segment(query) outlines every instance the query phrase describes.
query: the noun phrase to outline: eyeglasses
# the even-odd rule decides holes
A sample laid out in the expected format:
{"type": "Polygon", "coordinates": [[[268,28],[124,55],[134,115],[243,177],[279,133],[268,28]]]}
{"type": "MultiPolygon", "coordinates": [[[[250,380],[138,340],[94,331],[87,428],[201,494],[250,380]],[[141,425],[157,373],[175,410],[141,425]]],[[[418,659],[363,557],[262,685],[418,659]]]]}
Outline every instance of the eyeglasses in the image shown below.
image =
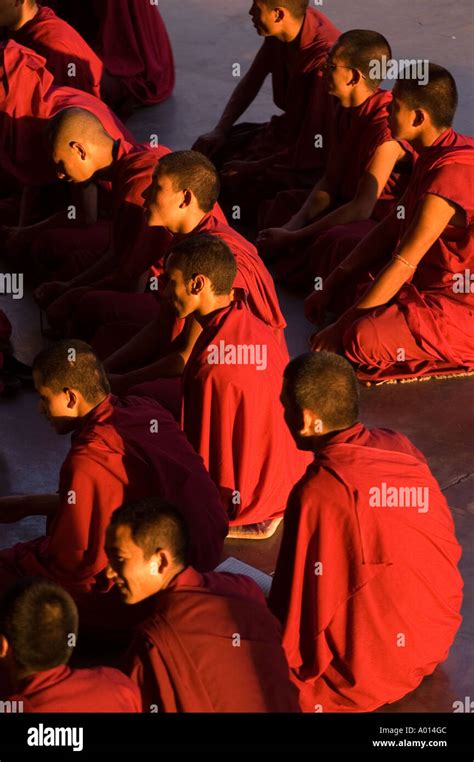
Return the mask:
{"type": "MultiPolygon", "coordinates": [[[[344,68],[350,70],[354,68],[341,65],[334,64],[328,57],[321,66],[321,69],[326,72],[335,70],[337,68],[344,68]]],[[[366,80],[366,76],[362,74],[363,73],[358,70],[357,70],[362,78],[366,80]]]]}

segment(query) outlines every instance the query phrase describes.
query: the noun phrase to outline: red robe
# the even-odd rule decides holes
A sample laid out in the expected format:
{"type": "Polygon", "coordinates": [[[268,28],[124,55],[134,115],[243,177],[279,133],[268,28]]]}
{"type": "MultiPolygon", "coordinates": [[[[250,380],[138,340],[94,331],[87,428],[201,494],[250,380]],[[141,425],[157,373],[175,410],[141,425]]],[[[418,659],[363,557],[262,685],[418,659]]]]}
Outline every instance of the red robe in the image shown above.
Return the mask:
{"type": "Polygon", "coordinates": [[[104,548],[105,534],[112,512],[126,500],[158,495],[176,505],[186,520],[190,533],[192,562],[201,570],[213,569],[219,562],[224,538],[227,533],[227,519],[220,503],[219,496],[202,463],[169,413],[152,400],[134,397],[117,398],[110,395],[84,418],[81,426],[72,436],[72,446],[61,468],[59,483],[60,506],[50,525],[48,535],[0,552],[0,586],[12,575],[49,577],[65,587],[79,602],[86,601],[85,595],[103,599],[103,572],[108,562],[104,548]]]}
{"type": "Polygon", "coordinates": [[[54,77],[55,85],[72,87],[89,93],[100,99],[101,95],[100,90],[103,68],[102,62],[81,36],[68,24],[54,13],[50,8],[39,6],[38,12],[33,18],[17,31],[6,32],[4,36],[23,46],[31,49],[46,59],[48,69],[54,77]]]}
{"type": "Polygon", "coordinates": [[[290,489],[307,464],[309,456],[297,450],[284,421],[282,406],[279,401],[284,370],[288,359],[271,330],[253,315],[242,302],[233,302],[230,307],[216,313],[198,338],[184,371],[183,390],[182,426],[194,448],[200,453],[213,480],[219,488],[222,501],[229,515],[231,525],[254,524],[282,516],[290,489]],[[243,355],[232,364],[223,364],[221,356],[211,356],[211,348],[223,346],[254,348],[255,358],[243,355]]]}
{"type": "Polygon", "coordinates": [[[325,88],[321,67],[330,49],[340,35],[340,31],[320,12],[310,8],[306,13],[302,29],[297,39],[292,43],[284,43],[273,37],[266,38],[257,56],[261,71],[271,73],[274,103],[284,113],[272,117],[271,121],[262,125],[237,125],[233,127],[225,146],[219,153],[219,163],[232,160],[252,161],[274,156],[274,164],[283,165],[284,170],[279,183],[263,177],[257,178],[258,190],[270,189],[270,196],[274,196],[280,187],[305,187],[313,184],[318,171],[324,167],[330,136],[332,101],[325,88]],[[315,148],[315,135],[323,135],[323,148],[315,148]]]}
{"type": "MultiPolygon", "coordinates": [[[[385,143],[394,141],[389,126],[389,111],[392,101],[392,93],[379,89],[358,107],[344,108],[338,100],[332,134],[332,144],[325,175],[329,183],[333,200],[330,211],[351,201],[355,196],[359,183],[371,162],[377,149],[385,143]]],[[[354,233],[360,241],[391,209],[396,201],[403,193],[409,180],[411,161],[404,166],[401,162],[395,167],[373,211],[370,219],[337,226],[321,232],[289,252],[285,251],[276,267],[276,274],[285,284],[310,290],[316,276],[326,278],[354,246],[354,233]]],[[[269,213],[267,227],[284,224],[290,217],[282,218],[291,203],[292,192],[282,194],[275,202],[274,208],[269,213]]],[[[407,143],[402,145],[408,152],[412,152],[407,143]]]]}
{"type": "Polygon", "coordinates": [[[100,713],[105,712],[114,713],[124,712],[133,713],[142,711],[140,693],[134,684],[119,670],[107,667],[96,667],[89,669],[73,669],[68,666],[60,666],[34,675],[26,679],[18,693],[8,698],[9,701],[23,701],[23,712],[30,713],[100,713]]]}
{"type": "Polygon", "coordinates": [[[283,538],[269,601],[270,607],[283,624],[283,643],[295,684],[300,688],[300,705],[304,711],[344,712],[371,711],[386,703],[396,701],[415,688],[447,655],[461,621],[462,581],[457,566],[461,551],[455,536],[452,518],[447,503],[422,454],[403,435],[384,429],[368,430],[360,423],[332,435],[315,455],[314,462],[291,493],[285,517],[283,538]],[[407,499],[398,497],[398,507],[391,507],[382,493],[384,483],[389,488],[415,490],[416,501],[406,508],[407,499]]]}
{"type": "MultiPolygon", "coordinates": [[[[158,291],[141,294],[123,294],[92,291],[82,299],[76,313],[75,334],[91,341],[95,349],[102,358],[106,358],[126,342],[142,327],[153,320],[160,320],[159,348],[156,359],[172,351],[172,343],[184,329],[185,322],[177,319],[172,305],[161,297],[165,284],[161,279],[158,291]]],[[[280,343],[286,348],[284,333],[286,322],[280,308],[273,280],[254,246],[228,225],[218,205],[205,216],[197,227],[186,236],[176,236],[169,239],[166,254],[157,257],[150,271],[150,276],[160,278],[164,270],[164,260],[174,244],[199,233],[215,235],[224,241],[232,251],[236,259],[238,271],[234,285],[236,299],[246,298],[250,311],[273,329],[280,343]]],[[[160,378],[153,396],[163,403],[160,378]]],[[[148,385],[145,393],[149,394],[150,389],[148,385]]]]}
{"type": "Polygon", "coordinates": [[[132,145],[125,141],[120,141],[116,158],[111,170],[111,177],[113,200],[113,217],[112,244],[115,258],[110,263],[110,274],[96,280],[93,285],[72,290],[51,304],[47,311],[50,324],[64,330],[64,324],[68,319],[71,323],[71,334],[78,336],[84,333],[83,321],[95,327],[98,317],[87,307],[82,308],[81,301],[88,292],[107,290],[134,291],[138,286],[139,279],[168,248],[172,236],[162,227],[151,228],[147,226],[144,210],[144,192],[149,188],[154,170],[160,158],[170,152],[168,148],[161,146],[154,148],[142,145],[132,145]]]}
{"type": "Polygon", "coordinates": [[[472,192],[474,181],[474,139],[459,134],[449,129],[420,154],[404,201],[406,218],[400,222],[399,243],[409,228],[425,195],[430,193],[455,203],[465,214],[465,227],[448,225],[421,260],[411,281],[402,287],[390,304],[375,309],[351,326],[344,336],[344,349],[348,358],[357,365],[358,376],[364,380],[379,380],[474,371],[474,334],[472,327],[474,300],[472,277],[474,270],[474,204],[472,192]],[[405,351],[405,361],[400,360],[400,347],[405,351]]]}
{"type": "Polygon", "coordinates": [[[173,90],[175,79],[173,54],[168,34],[162,18],[156,5],[152,5],[149,0],[82,0],[79,6],[71,5],[68,0],[55,0],[54,4],[58,14],[67,19],[86,39],[102,58],[107,73],[118,80],[123,87],[133,98],[137,104],[152,105],[161,102],[170,96],[173,90]]]}
{"type": "Polygon", "coordinates": [[[186,567],[169,587],[155,595],[153,614],[137,631],[128,656],[128,672],[140,688],[145,709],[155,705],[160,712],[298,712],[298,702],[289,679],[288,668],[283,651],[278,623],[267,609],[264,597],[254,582],[245,576],[221,573],[199,574],[191,567],[186,567]]]}

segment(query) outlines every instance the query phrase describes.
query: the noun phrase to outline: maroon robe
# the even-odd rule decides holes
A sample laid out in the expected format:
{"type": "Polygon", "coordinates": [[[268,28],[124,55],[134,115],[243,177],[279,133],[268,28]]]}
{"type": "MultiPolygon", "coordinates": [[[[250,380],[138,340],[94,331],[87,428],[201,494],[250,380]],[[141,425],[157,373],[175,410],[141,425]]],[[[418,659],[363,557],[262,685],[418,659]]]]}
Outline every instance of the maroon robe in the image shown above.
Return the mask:
{"type": "Polygon", "coordinates": [[[175,578],[170,586],[153,597],[153,614],[138,629],[128,655],[128,672],[140,688],[145,712],[152,706],[159,712],[299,712],[298,703],[289,678],[288,666],[281,645],[281,635],[277,621],[268,611],[264,597],[254,582],[246,576],[221,573],[198,574],[192,567],[187,567],[175,578]]]}
{"type": "Polygon", "coordinates": [[[39,6],[38,13],[17,31],[5,32],[5,36],[21,45],[34,51],[46,59],[48,71],[53,75],[56,86],[67,86],[90,93],[100,99],[101,95],[100,90],[103,68],[102,62],[81,36],[68,24],[60,18],[48,7],[39,6]]]}
{"type": "Polygon", "coordinates": [[[68,666],[58,666],[58,667],[35,674],[25,679],[18,693],[8,697],[8,701],[22,701],[24,713],[84,713],[88,712],[101,713],[142,712],[140,693],[134,683],[117,669],[106,667],[96,667],[89,669],[73,669],[68,666]]]}
{"type": "Polygon", "coordinates": [[[200,454],[220,492],[222,501],[229,515],[231,525],[255,524],[282,516],[290,489],[308,462],[308,456],[298,451],[284,422],[283,411],[279,398],[284,370],[288,357],[269,328],[251,313],[242,302],[233,302],[230,307],[218,311],[211,319],[197,341],[185,368],[183,379],[182,425],[191,443],[200,454]],[[241,356],[219,355],[222,346],[241,350],[241,356]]]}
{"type": "Polygon", "coordinates": [[[403,435],[384,429],[368,430],[360,422],[350,428],[328,435],[305,474],[292,491],[285,515],[283,538],[268,605],[283,624],[283,643],[303,711],[346,712],[371,711],[386,703],[397,701],[414,688],[446,658],[461,621],[462,581],[457,566],[461,551],[455,536],[453,522],[447,503],[422,454],[403,435]],[[407,495],[416,497],[410,503],[407,495]]]}
{"type": "Polygon", "coordinates": [[[465,223],[463,227],[448,225],[421,260],[410,282],[406,283],[390,303],[372,310],[348,329],[344,336],[344,349],[347,357],[357,365],[358,376],[364,380],[381,380],[474,371],[474,333],[472,329],[474,304],[474,291],[471,275],[474,271],[474,203],[472,193],[474,178],[474,139],[448,129],[429,147],[423,150],[419,157],[404,201],[406,218],[400,221],[399,243],[412,223],[420,204],[429,192],[456,204],[465,214],[465,223]],[[404,360],[399,359],[401,347],[406,355],[404,360]]]}
{"type": "MultiPolygon", "coordinates": [[[[335,115],[331,150],[325,175],[331,188],[332,205],[326,213],[353,200],[360,181],[373,159],[376,150],[385,143],[394,141],[389,126],[389,111],[392,101],[392,93],[379,89],[358,106],[350,108],[344,107],[338,102],[335,115]]],[[[373,211],[370,219],[338,226],[322,231],[289,251],[284,251],[276,267],[276,275],[285,285],[309,291],[316,277],[326,278],[354,246],[354,234],[359,241],[391,210],[396,200],[403,194],[409,179],[412,161],[396,165],[373,211]]],[[[270,211],[265,227],[270,227],[280,218],[278,225],[284,224],[291,215],[281,220],[281,211],[291,206],[291,190],[289,194],[284,193],[276,200],[274,209],[270,211]]],[[[406,143],[402,146],[410,155],[413,151],[406,143]]]]}
{"type": "MultiPolygon", "coordinates": [[[[271,121],[262,125],[239,124],[233,127],[224,147],[218,154],[218,164],[233,160],[253,161],[273,156],[275,164],[284,166],[279,183],[263,172],[257,179],[258,192],[268,191],[271,198],[282,187],[310,187],[325,164],[327,148],[330,140],[332,101],[325,88],[321,67],[329,51],[340,35],[340,31],[320,12],[310,8],[306,13],[302,29],[296,40],[291,43],[284,43],[273,37],[266,38],[257,56],[262,73],[271,73],[274,103],[284,113],[273,117],[271,121]],[[323,139],[323,148],[315,148],[315,135],[321,135],[323,139]]],[[[252,192],[255,179],[247,189],[252,192]]]]}
{"type": "MultiPolygon", "coordinates": [[[[115,610],[119,597],[104,595],[112,585],[104,576],[107,560],[104,548],[105,534],[112,512],[126,501],[157,495],[175,504],[184,516],[190,532],[192,562],[201,570],[210,570],[219,563],[224,539],[227,533],[227,520],[215,487],[202,463],[169,413],[152,400],[135,397],[116,398],[110,395],[81,421],[80,427],[72,436],[72,446],[61,468],[59,480],[60,507],[51,522],[47,535],[0,552],[0,588],[19,576],[40,576],[52,579],[67,589],[74,597],[80,608],[105,612],[104,605],[115,610]]],[[[104,626],[109,625],[104,614],[104,626]]]]}

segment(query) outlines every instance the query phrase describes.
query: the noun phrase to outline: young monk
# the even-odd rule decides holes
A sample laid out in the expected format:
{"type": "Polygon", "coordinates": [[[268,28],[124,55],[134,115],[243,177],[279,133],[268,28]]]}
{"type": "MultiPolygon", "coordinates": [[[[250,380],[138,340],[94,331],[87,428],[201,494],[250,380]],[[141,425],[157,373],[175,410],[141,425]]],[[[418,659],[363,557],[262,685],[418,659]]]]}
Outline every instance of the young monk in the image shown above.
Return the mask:
{"type": "Polygon", "coordinates": [[[102,96],[112,107],[120,112],[142,105],[151,105],[162,102],[170,96],[173,90],[175,79],[173,55],[168,33],[156,3],[149,0],[136,0],[132,3],[127,0],[81,0],[80,5],[70,4],[69,0],[55,0],[54,6],[59,14],[78,30],[100,56],[104,64],[104,76],[102,82],[102,96]]]}
{"type": "Polygon", "coordinates": [[[278,623],[268,610],[262,593],[252,580],[242,575],[215,573],[200,574],[190,564],[187,545],[187,528],[176,508],[162,500],[152,498],[127,504],[115,510],[107,531],[106,548],[109,562],[108,575],[118,588],[124,602],[130,606],[148,599],[152,607],[149,618],[138,629],[129,650],[127,672],[140,688],[145,711],[174,712],[299,712],[282,647],[278,623]]]}
{"type": "Polygon", "coordinates": [[[132,135],[104,103],[92,95],[69,87],[56,87],[43,57],[11,40],[0,44],[0,169],[13,178],[24,190],[14,198],[0,203],[0,223],[5,224],[10,235],[6,251],[26,254],[24,265],[30,272],[36,264],[40,273],[51,271],[71,277],[92,264],[91,252],[108,249],[110,236],[109,218],[111,202],[109,189],[102,182],[92,182],[86,186],[64,188],[59,183],[54,165],[45,148],[44,134],[47,120],[66,107],[80,107],[97,116],[113,139],[133,140],[132,135]]]}
{"type": "Polygon", "coordinates": [[[461,621],[462,580],[456,565],[461,555],[448,505],[422,454],[402,434],[384,429],[367,429],[358,420],[358,386],[354,372],[345,358],[323,352],[298,356],[286,367],[281,398],[285,409],[285,419],[299,449],[314,453],[314,462],[291,492],[285,515],[284,532],[269,602],[271,608],[283,624],[283,643],[304,712],[344,712],[371,711],[384,704],[396,701],[412,690],[446,658],[461,621]]]}
{"type": "Polygon", "coordinates": [[[232,301],[232,287],[236,273],[235,259],[226,244],[214,236],[201,234],[177,245],[167,260],[168,283],[165,294],[171,301],[180,320],[192,314],[203,329],[186,364],[183,380],[182,426],[191,443],[202,457],[212,478],[218,487],[232,527],[229,537],[264,539],[272,534],[280,523],[293,474],[301,474],[308,459],[297,452],[282,421],[278,399],[280,382],[287,356],[269,327],[251,313],[242,301],[232,301]]]}
{"type": "Polygon", "coordinates": [[[132,397],[121,400],[110,395],[108,382],[102,367],[89,346],[79,341],[63,341],[39,353],[33,366],[35,385],[41,400],[42,411],[58,434],[72,433],[71,448],[61,468],[58,494],[0,498],[0,522],[11,523],[30,515],[46,515],[48,519],[47,535],[32,541],[19,544],[0,553],[0,587],[13,578],[20,576],[44,576],[61,584],[73,595],[85,616],[96,606],[97,615],[111,607],[110,627],[113,627],[114,598],[109,601],[103,572],[106,565],[104,550],[105,529],[113,510],[125,500],[152,495],[160,495],[173,501],[186,516],[190,529],[192,559],[197,568],[204,570],[212,569],[219,562],[224,538],[227,532],[227,519],[215,487],[202,463],[169,413],[152,400],[132,397]]]}
{"type": "Polygon", "coordinates": [[[474,271],[473,202],[471,190],[474,179],[474,139],[455,133],[451,127],[457,104],[456,84],[450,73],[439,65],[429,64],[429,82],[423,85],[414,80],[400,78],[395,85],[391,128],[395,138],[408,140],[419,154],[409,187],[398,205],[403,214],[394,209],[351,253],[325,282],[317,310],[322,312],[332,295],[361,268],[368,269],[384,255],[387,263],[358,302],[330,326],[313,338],[313,350],[343,351],[356,366],[360,379],[379,380],[461,372],[474,369],[474,335],[471,327],[474,296],[469,274],[474,271]]]}
{"type": "MultiPolygon", "coordinates": [[[[237,265],[237,275],[233,286],[235,299],[246,300],[251,312],[272,328],[279,342],[285,347],[284,330],[286,323],[280,308],[272,277],[256,252],[255,247],[217,216],[216,205],[219,189],[218,175],[212,163],[200,153],[192,151],[180,151],[168,155],[160,160],[145,204],[148,226],[162,226],[173,234],[171,249],[177,243],[191,236],[202,233],[214,236],[228,245],[235,257],[237,265]]],[[[159,290],[147,294],[145,298],[157,300],[159,308],[156,318],[125,346],[112,354],[106,351],[120,331],[120,327],[113,324],[101,330],[93,340],[97,350],[107,356],[106,369],[113,372],[136,368],[113,380],[114,388],[123,391],[136,385],[166,377],[179,377],[201,330],[198,322],[191,317],[185,323],[176,319],[174,311],[163,297],[165,282],[162,278],[159,290]]],[[[79,327],[85,332],[97,313],[97,307],[104,313],[104,302],[108,295],[97,293],[84,298],[79,310],[84,317],[79,327]]],[[[120,299],[123,305],[127,299],[130,305],[129,321],[138,323],[142,307],[139,295],[111,295],[109,299],[120,299]]],[[[154,396],[163,386],[162,381],[147,386],[146,391],[154,396]]],[[[162,263],[154,267],[156,275],[161,273],[162,263]]]]}
{"type": "Polygon", "coordinates": [[[302,194],[283,192],[267,215],[267,226],[289,218],[283,227],[268,227],[258,235],[257,244],[263,251],[279,256],[276,275],[288,285],[310,291],[317,277],[324,279],[345,256],[391,209],[404,190],[408,180],[412,162],[406,148],[392,136],[389,125],[389,116],[392,99],[391,93],[380,89],[381,80],[372,75],[376,72],[375,64],[391,59],[391,49],[386,39],[379,33],[368,30],[352,30],[341,35],[331,50],[325,64],[327,90],[337,101],[329,160],[324,174],[301,207],[297,203],[302,194]],[[291,216],[292,203],[295,213],[291,216]]]}
{"type": "Polygon", "coordinates": [[[74,669],[67,665],[73,653],[78,633],[78,611],[73,599],[64,589],[49,580],[32,578],[19,581],[9,588],[0,601],[0,665],[8,670],[13,692],[6,698],[10,702],[21,702],[22,711],[29,713],[84,712],[142,712],[141,699],[137,687],[120,670],[107,667],[96,667],[89,669],[74,669]]]}
{"type": "Polygon", "coordinates": [[[111,245],[95,264],[69,281],[44,283],[35,293],[39,305],[46,309],[51,326],[69,334],[67,323],[75,307],[87,291],[102,289],[129,291],[142,291],[141,277],[147,277],[149,268],[169,244],[170,236],[163,228],[153,230],[147,229],[143,206],[143,194],[150,184],[152,173],[158,160],[170,150],[162,146],[150,147],[114,140],[94,114],[79,108],[67,108],[51,119],[49,134],[52,155],[58,177],[78,184],[99,178],[111,181],[114,200],[112,223],[113,227],[111,245]]]}
{"type": "Polygon", "coordinates": [[[56,86],[67,86],[84,91],[101,98],[100,87],[103,70],[102,62],[85,41],[71,26],[61,19],[48,7],[39,5],[35,0],[0,0],[0,37],[14,40],[19,44],[31,49],[46,59],[48,69],[53,76],[56,86]]]}
{"type": "Polygon", "coordinates": [[[274,197],[281,188],[310,187],[324,166],[330,134],[331,103],[324,87],[320,66],[340,33],[332,23],[320,12],[308,7],[308,0],[254,0],[249,13],[257,34],[265,40],[250,68],[234,91],[216,127],[196,141],[194,148],[208,155],[222,171],[223,184],[232,192],[233,205],[238,195],[242,197],[249,215],[249,200],[260,202],[264,196],[274,197]],[[284,112],[264,124],[235,123],[255,99],[268,75],[272,77],[274,104],[284,112]]]}

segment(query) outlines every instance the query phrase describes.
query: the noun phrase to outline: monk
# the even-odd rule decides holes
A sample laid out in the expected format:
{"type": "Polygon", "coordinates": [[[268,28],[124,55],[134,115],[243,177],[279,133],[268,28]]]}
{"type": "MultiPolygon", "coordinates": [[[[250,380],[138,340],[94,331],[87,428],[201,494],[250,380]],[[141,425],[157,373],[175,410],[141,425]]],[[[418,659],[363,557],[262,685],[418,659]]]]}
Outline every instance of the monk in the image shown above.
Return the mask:
{"type": "Polygon", "coordinates": [[[56,86],[67,86],[90,93],[98,98],[101,98],[100,87],[103,70],[102,62],[85,41],[71,26],[57,16],[50,8],[40,5],[34,0],[0,0],[0,34],[5,39],[11,39],[24,46],[31,49],[46,59],[48,70],[52,73],[56,86]]]}
{"type": "Polygon", "coordinates": [[[385,258],[383,270],[375,271],[373,282],[358,301],[333,324],[316,334],[312,346],[314,350],[343,351],[356,367],[359,378],[367,381],[462,373],[474,369],[474,335],[471,327],[474,296],[470,274],[474,271],[473,200],[471,190],[474,179],[474,139],[455,133],[451,127],[457,104],[457,89],[452,75],[441,66],[430,64],[427,84],[400,77],[395,86],[391,128],[395,138],[408,140],[419,154],[411,182],[397,207],[348,256],[327,280],[320,296],[319,310],[323,311],[328,299],[357,271],[385,258]]]}
{"type": "Polygon", "coordinates": [[[254,0],[249,13],[256,33],[265,39],[250,68],[234,91],[216,127],[196,141],[194,148],[208,155],[222,171],[223,184],[228,190],[231,205],[244,204],[243,220],[250,224],[255,215],[251,208],[265,196],[272,198],[282,188],[311,187],[324,167],[330,138],[331,108],[330,99],[324,87],[321,66],[340,32],[323,14],[308,6],[308,0],[254,0]],[[235,123],[255,99],[268,75],[272,77],[274,104],[284,112],[264,124],[235,123]]]}
{"type": "Polygon", "coordinates": [[[132,606],[149,598],[152,608],[150,616],[137,630],[127,658],[127,671],[140,689],[145,711],[172,712],[299,712],[298,705],[283,651],[278,623],[268,610],[263,595],[253,580],[242,575],[219,573],[200,574],[190,564],[187,546],[187,527],[174,506],[160,499],[151,498],[126,504],[114,511],[107,532],[106,547],[109,563],[107,573],[119,590],[125,604],[132,606]]]}
{"type": "Polygon", "coordinates": [[[10,235],[7,246],[7,253],[23,252],[28,272],[38,267],[38,278],[43,271],[72,276],[91,264],[89,249],[107,249],[110,237],[109,210],[111,205],[109,188],[102,182],[93,182],[86,186],[65,188],[59,184],[54,165],[43,148],[45,126],[49,118],[66,107],[81,107],[96,115],[114,139],[133,140],[132,135],[106,105],[92,95],[69,87],[55,87],[43,57],[11,40],[0,44],[0,170],[13,178],[23,193],[17,192],[14,198],[0,202],[0,223],[4,224],[10,235]]]}
{"type": "Polygon", "coordinates": [[[186,516],[190,529],[192,562],[202,571],[214,568],[219,561],[227,528],[227,519],[216,489],[202,463],[169,413],[152,400],[132,397],[119,399],[109,394],[109,386],[102,366],[87,344],[72,340],[58,343],[39,353],[33,364],[33,373],[43,412],[58,434],[72,433],[71,448],[61,468],[58,494],[0,498],[0,522],[10,523],[30,515],[46,515],[48,519],[47,535],[29,542],[21,543],[0,553],[0,587],[13,578],[20,576],[43,576],[59,583],[73,595],[87,624],[94,606],[95,616],[104,616],[108,606],[111,610],[109,626],[113,628],[114,596],[108,599],[109,587],[103,575],[106,564],[104,549],[105,529],[113,510],[125,500],[151,495],[160,495],[173,501],[186,516]]]}
{"type": "Polygon", "coordinates": [[[67,322],[73,323],[75,307],[87,291],[107,289],[134,292],[143,290],[142,278],[147,279],[149,268],[169,244],[170,236],[164,229],[151,230],[147,229],[143,206],[143,193],[150,184],[152,173],[159,159],[170,150],[163,146],[133,145],[125,141],[114,139],[95,115],[83,109],[68,108],[55,115],[51,121],[49,131],[51,150],[58,177],[78,185],[96,178],[111,181],[114,201],[112,213],[112,239],[109,248],[86,270],[68,281],[44,283],[35,293],[39,305],[46,309],[51,326],[66,336],[73,332],[67,322]]]}
{"type": "Polygon", "coordinates": [[[3,596],[0,606],[0,663],[8,669],[14,690],[7,698],[8,702],[21,702],[19,711],[30,713],[85,712],[142,712],[142,707],[139,691],[129,678],[117,669],[106,667],[94,667],[90,669],[74,669],[67,665],[73,653],[78,633],[78,610],[71,596],[57,584],[45,579],[24,579],[13,585],[3,596]]]}
{"type": "MultiPolygon", "coordinates": [[[[286,323],[280,308],[272,277],[258,255],[254,246],[218,217],[216,208],[219,186],[218,175],[212,163],[200,153],[192,151],[178,151],[160,159],[145,203],[148,226],[162,226],[174,235],[169,249],[182,240],[201,233],[217,237],[228,245],[235,257],[237,265],[237,275],[233,286],[235,299],[246,300],[250,311],[272,329],[279,342],[286,348],[284,330],[286,323]]],[[[201,330],[199,323],[191,317],[184,322],[176,320],[174,312],[162,297],[166,283],[162,276],[159,289],[147,295],[147,299],[155,297],[159,310],[155,319],[127,344],[112,354],[108,349],[119,334],[120,326],[112,324],[96,334],[93,342],[99,352],[108,357],[105,368],[111,372],[129,371],[113,379],[113,388],[123,392],[140,384],[160,379],[180,376],[201,330]]],[[[97,293],[84,298],[80,310],[84,317],[80,326],[83,333],[94,319],[98,308],[104,315],[104,305],[108,295],[97,293]]],[[[138,324],[142,306],[139,295],[121,296],[121,317],[124,318],[126,297],[130,305],[129,322],[138,324]]],[[[160,382],[147,385],[145,391],[155,397],[164,384],[160,382]]],[[[156,276],[161,277],[163,265],[162,261],[153,267],[156,276]]],[[[120,299],[120,295],[110,295],[110,301],[120,299]]]]}
{"type": "Polygon", "coordinates": [[[172,302],[177,315],[182,320],[193,314],[203,329],[186,364],[183,379],[182,427],[195,449],[202,457],[214,482],[218,486],[222,502],[230,518],[231,531],[228,536],[263,540],[274,533],[282,517],[293,474],[301,475],[308,459],[296,450],[282,421],[278,398],[281,379],[287,356],[270,328],[249,311],[244,302],[232,300],[232,286],[237,270],[235,259],[227,245],[216,237],[202,234],[177,245],[166,262],[168,283],[165,294],[172,302]]]}
{"type": "Polygon", "coordinates": [[[55,4],[58,14],[74,26],[98,53],[104,64],[104,74],[102,82],[102,97],[119,113],[139,106],[152,105],[162,102],[172,94],[175,80],[174,60],[168,33],[156,3],[149,0],[84,0],[79,4],[72,4],[67,0],[56,0],[55,4]]]}
{"type": "Polygon", "coordinates": [[[314,461],[291,493],[285,515],[283,537],[268,605],[283,625],[283,643],[295,684],[300,690],[300,707],[307,712],[366,712],[404,697],[445,659],[461,622],[462,581],[457,566],[461,554],[448,505],[423,455],[402,434],[385,429],[367,429],[358,419],[358,383],[350,364],[343,358],[328,352],[303,355],[291,361],[285,371],[281,400],[285,409],[285,419],[298,448],[314,454],[314,461]]]}
{"type": "Polygon", "coordinates": [[[261,251],[279,257],[276,274],[287,285],[307,291],[321,283],[344,257],[392,208],[405,189],[411,169],[411,156],[406,147],[393,138],[389,126],[389,116],[392,99],[391,93],[380,89],[381,80],[375,76],[385,60],[391,60],[392,55],[389,43],[381,34],[368,30],[352,30],[341,35],[329,53],[325,66],[328,93],[338,99],[334,122],[330,155],[325,172],[303,204],[291,215],[291,206],[295,193],[282,192],[268,214],[268,221],[279,223],[289,216],[288,222],[281,227],[269,227],[258,234],[257,243],[261,251]]]}

